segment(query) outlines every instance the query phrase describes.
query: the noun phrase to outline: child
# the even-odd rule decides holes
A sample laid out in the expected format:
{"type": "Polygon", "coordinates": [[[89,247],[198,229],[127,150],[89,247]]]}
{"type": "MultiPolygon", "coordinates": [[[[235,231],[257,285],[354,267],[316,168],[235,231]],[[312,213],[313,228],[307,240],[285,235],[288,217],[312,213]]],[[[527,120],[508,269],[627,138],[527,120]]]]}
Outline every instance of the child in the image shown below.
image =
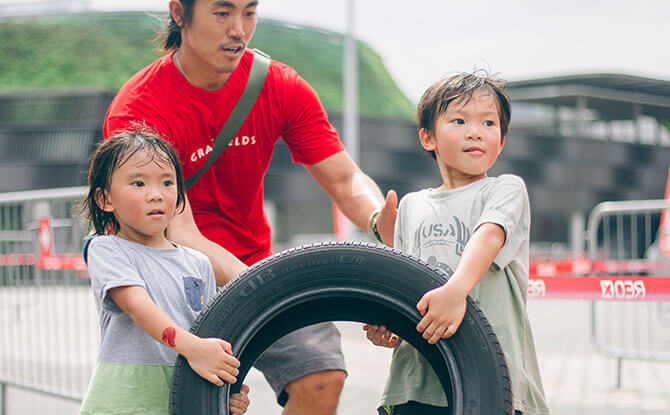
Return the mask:
{"type": "MultiPolygon", "coordinates": [[[[504,351],[511,376],[515,411],[527,415],[548,414],[530,327],[525,308],[528,277],[530,212],[526,188],[522,179],[511,174],[487,178],[487,172],[494,164],[504,145],[510,118],[510,100],[497,81],[480,72],[456,75],[435,83],[423,94],[417,109],[420,143],[437,162],[443,184],[437,189],[426,189],[408,194],[400,202],[396,226],[394,246],[441,268],[451,277],[446,284],[425,294],[416,306],[423,317],[416,328],[431,345],[455,333],[463,319],[468,295],[477,302],[493,327],[504,351]]],[[[442,414],[448,405],[440,381],[426,360],[409,344],[400,340],[382,326],[365,326],[367,336],[375,344],[394,348],[390,374],[381,402],[380,414],[442,414]]]]}
{"type": "MultiPolygon", "coordinates": [[[[89,192],[83,207],[97,234],[87,250],[88,266],[100,319],[101,337],[97,365],[81,410],[81,414],[168,414],[169,393],[173,368],[178,353],[184,356],[194,371],[207,380],[220,387],[224,382],[235,383],[240,363],[233,355],[230,344],[219,338],[201,338],[187,331],[206,302],[215,294],[216,288],[212,267],[204,255],[191,249],[177,245],[166,239],[165,231],[171,218],[185,203],[182,173],[178,157],[170,145],[148,130],[138,130],[117,134],[103,142],[93,154],[88,176],[89,192]]],[[[230,413],[244,414],[249,403],[247,386],[243,386],[241,393],[230,396],[230,413]]]]}

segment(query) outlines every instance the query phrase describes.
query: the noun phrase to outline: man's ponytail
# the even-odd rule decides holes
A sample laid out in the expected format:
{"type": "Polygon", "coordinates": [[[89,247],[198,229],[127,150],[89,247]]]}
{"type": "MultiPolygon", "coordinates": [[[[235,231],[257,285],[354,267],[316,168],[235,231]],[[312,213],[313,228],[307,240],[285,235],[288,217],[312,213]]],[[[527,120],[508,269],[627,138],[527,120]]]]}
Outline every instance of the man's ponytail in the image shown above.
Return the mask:
{"type": "Polygon", "coordinates": [[[179,48],[181,45],[181,28],[170,14],[166,30],[164,31],[162,36],[163,42],[162,48],[166,51],[168,51],[179,48]]]}
{"type": "Polygon", "coordinates": [[[167,22],[167,27],[158,35],[157,40],[159,40],[164,51],[170,51],[179,48],[182,42],[181,31],[184,27],[190,24],[192,20],[195,0],[179,0],[182,6],[183,10],[181,18],[181,22],[178,23],[170,13],[167,22]]]}

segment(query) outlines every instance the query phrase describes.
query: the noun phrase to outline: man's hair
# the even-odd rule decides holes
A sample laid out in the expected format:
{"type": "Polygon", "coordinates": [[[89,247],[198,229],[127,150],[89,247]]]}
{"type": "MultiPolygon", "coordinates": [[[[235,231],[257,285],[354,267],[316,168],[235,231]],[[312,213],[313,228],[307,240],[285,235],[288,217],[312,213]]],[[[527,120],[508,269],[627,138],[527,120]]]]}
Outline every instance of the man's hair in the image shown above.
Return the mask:
{"type": "MultiPolygon", "coordinates": [[[[498,108],[501,139],[506,136],[511,118],[511,100],[503,88],[504,81],[494,77],[484,70],[476,70],[471,73],[463,72],[437,81],[426,90],[421,98],[417,107],[417,120],[419,129],[424,129],[431,134],[435,133],[436,120],[446,112],[449,104],[455,102],[461,105],[466,105],[472,98],[474,93],[479,90],[488,91],[495,99],[498,108]]],[[[432,157],[436,158],[434,151],[429,151],[432,157]]]]}
{"type": "Polygon", "coordinates": [[[177,154],[170,144],[161,138],[157,132],[143,127],[121,132],[100,143],[92,156],[88,174],[88,194],[81,204],[81,210],[95,230],[96,234],[118,233],[120,226],[112,212],[105,211],[97,204],[96,195],[99,190],[102,194],[103,204],[106,198],[106,192],[110,189],[113,172],[139,151],[145,151],[147,155],[146,163],[153,162],[172,165],[175,169],[176,175],[177,195],[176,208],[183,210],[185,203],[185,194],[183,177],[181,165],[177,154]]]}
{"type": "Polygon", "coordinates": [[[183,8],[182,20],[181,25],[169,14],[166,27],[159,35],[158,38],[162,45],[162,49],[165,51],[170,51],[179,48],[181,45],[182,40],[181,33],[181,29],[185,26],[189,25],[192,21],[195,0],[179,0],[183,8]]]}

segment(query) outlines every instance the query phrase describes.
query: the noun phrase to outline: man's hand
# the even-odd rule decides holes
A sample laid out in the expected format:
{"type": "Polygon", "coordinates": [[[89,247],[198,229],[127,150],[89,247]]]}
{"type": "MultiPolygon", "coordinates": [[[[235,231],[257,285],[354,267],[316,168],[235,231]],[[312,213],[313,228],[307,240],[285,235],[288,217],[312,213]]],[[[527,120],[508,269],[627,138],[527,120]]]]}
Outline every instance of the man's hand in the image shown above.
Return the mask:
{"type": "Polygon", "coordinates": [[[385,202],[377,218],[377,229],[381,237],[384,244],[392,248],[394,244],[394,230],[397,213],[398,196],[394,190],[390,190],[386,196],[385,202]]]}
{"type": "Polygon", "coordinates": [[[467,301],[467,292],[462,289],[455,284],[450,284],[448,281],[445,285],[427,292],[418,303],[416,307],[423,316],[417,327],[417,331],[422,332],[424,337],[429,343],[434,344],[441,338],[448,338],[454,334],[463,320],[466,309],[467,301]]]}
{"type": "Polygon", "coordinates": [[[363,329],[366,333],[367,338],[374,344],[378,346],[393,348],[398,344],[399,338],[394,334],[387,330],[385,326],[380,326],[367,324],[363,324],[363,329]]]}

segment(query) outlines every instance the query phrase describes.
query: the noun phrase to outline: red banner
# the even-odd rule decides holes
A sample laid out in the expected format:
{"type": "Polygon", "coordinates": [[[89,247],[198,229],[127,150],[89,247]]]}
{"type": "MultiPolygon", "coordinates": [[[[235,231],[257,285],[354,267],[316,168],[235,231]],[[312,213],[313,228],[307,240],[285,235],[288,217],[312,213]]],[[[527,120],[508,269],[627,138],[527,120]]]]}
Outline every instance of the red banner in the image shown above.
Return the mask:
{"type": "Polygon", "coordinates": [[[580,277],[562,277],[530,278],[528,285],[528,297],[532,299],[572,299],[606,301],[670,301],[670,277],[658,276],[582,276],[580,277]]]}
{"type": "Polygon", "coordinates": [[[86,271],[86,266],[81,253],[74,254],[59,254],[48,256],[38,256],[34,254],[8,254],[0,255],[0,266],[14,266],[27,265],[36,266],[40,269],[51,270],[69,270],[86,271]]]}

